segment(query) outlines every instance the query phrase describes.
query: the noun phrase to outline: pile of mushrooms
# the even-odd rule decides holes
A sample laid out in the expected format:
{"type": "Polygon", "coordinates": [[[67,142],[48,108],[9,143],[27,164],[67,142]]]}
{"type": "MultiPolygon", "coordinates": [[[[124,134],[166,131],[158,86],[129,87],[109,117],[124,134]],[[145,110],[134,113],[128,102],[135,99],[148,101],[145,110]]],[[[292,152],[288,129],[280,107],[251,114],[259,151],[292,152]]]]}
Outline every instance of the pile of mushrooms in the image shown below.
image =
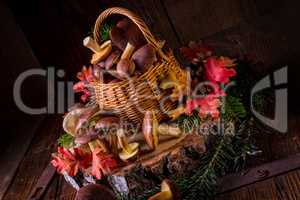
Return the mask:
{"type": "Polygon", "coordinates": [[[109,35],[111,39],[106,41],[100,45],[97,44],[93,38],[89,37],[85,38],[83,42],[84,46],[85,46],[94,52],[91,61],[93,65],[94,73],[95,78],[104,83],[114,83],[126,79],[130,78],[132,76],[137,76],[147,71],[157,60],[156,52],[155,48],[151,45],[147,43],[142,33],[136,25],[128,19],[124,18],[117,23],[110,31],[109,35]]]}
{"type": "Polygon", "coordinates": [[[75,137],[75,143],[80,146],[83,145],[88,145],[92,147],[96,144],[101,147],[103,151],[113,154],[115,158],[119,158],[124,161],[130,160],[136,156],[139,152],[139,143],[129,143],[126,136],[125,129],[120,126],[120,120],[117,116],[110,114],[100,112],[99,108],[95,107],[87,108],[83,108],[79,107],[74,109],[67,114],[64,119],[63,126],[64,130],[68,133],[75,137]]]}

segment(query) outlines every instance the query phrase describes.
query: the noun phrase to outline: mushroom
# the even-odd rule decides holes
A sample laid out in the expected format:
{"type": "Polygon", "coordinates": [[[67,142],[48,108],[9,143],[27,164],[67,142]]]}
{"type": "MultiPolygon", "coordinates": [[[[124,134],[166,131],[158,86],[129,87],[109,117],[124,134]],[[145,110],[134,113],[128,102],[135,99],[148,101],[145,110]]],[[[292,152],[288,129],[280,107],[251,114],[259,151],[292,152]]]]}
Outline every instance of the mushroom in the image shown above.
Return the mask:
{"type": "Polygon", "coordinates": [[[111,40],[109,40],[105,42],[100,46],[95,42],[95,40],[90,37],[86,37],[83,42],[84,46],[85,46],[92,50],[94,53],[92,57],[91,63],[94,64],[95,64],[103,60],[109,55],[112,50],[112,45],[111,40]]]}
{"type": "Polygon", "coordinates": [[[63,123],[63,127],[64,131],[68,133],[73,136],[74,136],[78,135],[78,131],[82,126],[85,122],[87,122],[89,118],[93,116],[94,114],[98,112],[99,108],[96,106],[94,107],[89,107],[87,108],[83,107],[75,108],[67,114],[64,118],[63,123]]]}
{"type": "Polygon", "coordinates": [[[108,56],[108,57],[105,62],[105,69],[107,70],[111,70],[115,63],[116,65],[117,63],[117,62],[121,54],[122,53],[118,50],[117,50],[113,52],[108,56]]]}
{"type": "Polygon", "coordinates": [[[75,139],[75,143],[81,145],[88,144],[89,142],[94,140],[98,138],[98,134],[97,132],[93,130],[89,130],[88,132],[83,135],[76,136],[75,139]]]}
{"type": "Polygon", "coordinates": [[[77,132],[81,129],[87,128],[87,126],[91,118],[92,118],[96,115],[98,114],[99,110],[98,106],[94,106],[96,107],[93,107],[89,109],[87,109],[79,115],[79,119],[75,129],[76,133],[77,132]]]}
{"type": "Polygon", "coordinates": [[[124,161],[129,160],[129,159],[134,157],[138,154],[139,150],[139,144],[137,143],[131,143],[129,144],[125,135],[124,130],[125,129],[119,129],[117,132],[118,142],[122,150],[119,154],[120,159],[124,161]]]}
{"type": "Polygon", "coordinates": [[[120,119],[118,117],[112,116],[106,116],[108,117],[104,117],[100,119],[96,122],[95,129],[113,129],[117,130],[119,127],[120,119]]]}
{"type": "Polygon", "coordinates": [[[172,181],[168,179],[164,179],[161,184],[161,192],[158,193],[148,199],[149,200],[180,200],[180,192],[179,194],[178,190],[175,185],[172,181]]]}
{"type": "Polygon", "coordinates": [[[159,135],[166,135],[170,136],[179,137],[183,134],[182,133],[179,127],[176,126],[176,124],[159,124],[157,132],[158,130],[159,135]]]}
{"type": "Polygon", "coordinates": [[[132,58],[135,63],[137,67],[138,68],[142,70],[144,72],[150,67],[154,64],[153,63],[157,61],[156,52],[154,47],[150,44],[146,44],[140,48],[133,54],[132,58]]]}
{"type": "Polygon", "coordinates": [[[117,27],[123,30],[127,30],[129,26],[132,22],[127,18],[123,18],[123,19],[119,21],[116,25],[116,27],[117,27]]]}
{"type": "Polygon", "coordinates": [[[134,73],[135,69],[135,65],[133,61],[130,59],[125,58],[121,59],[117,65],[117,76],[122,79],[126,79],[127,78],[134,73]]]}
{"type": "Polygon", "coordinates": [[[96,80],[100,81],[103,80],[103,75],[104,71],[103,67],[102,67],[99,65],[94,65],[93,70],[93,75],[96,79],[96,80]]]}
{"type": "Polygon", "coordinates": [[[75,199],[76,200],[92,200],[99,199],[113,200],[117,200],[116,196],[115,195],[110,189],[103,185],[97,184],[89,184],[85,186],[80,188],[77,192],[75,199]]]}
{"type": "Polygon", "coordinates": [[[146,141],[151,150],[155,150],[157,148],[158,144],[158,134],[157,132],[158,122],[157,120],[154,112],[149,110],[145,113],[144,117],[142,130],[146,141]]]}
{"type": "Polygon", "coordinates": [[[151,150],[155,150],[157,148],[159,141],[159,135],[169,136],[176,137],[180,137],[182,133],[180,129],[174,124],[159,124],[153,111],[146,111],[144,118],[143,123],[142,131],[144,135],[144,137],[147,143],[151,150]]]}
{"type": "Polygon", "coordinates": [[[114,79],[110,81],[109,84],[117,83],[121,81],[120,79],[114,79]]]}
{"type": "Polygon", "coordinates": [[[124,37],[126,40],[126,46],[121,56],[121,59],[117,65],[117,72],[122,79],[124,79],[132,75],[135,69],[135,65],[133,61],[130,59],[135,49],[138,48],[146,43],[146,41],[143,35],[136,25],[130,21],[129,23],[120,21],[118,26],[122,28],[115,27],[115,28],[111,30],[110,35],[113,42],[117,46],[121,49],[123,50],[124,42],[124,37]],[[122,24],[124,25],[119,25],[122,24]]]}
{"type": "Polygon", "coordinates": [[[110,134],[107,139],[108,139],[108,142],[109,148],[111,152],[114,156],[116,158],[117,158],[119,153],[118,146],[118,138],[116,134],[110,134]]]}
{"type": "Polygon", "coordinates": [[[127,38],[126,38],[123,30],[117,27],[113,27],[110,31],[110,38],[113,44],[113,45],[117,46],[120,50],[124,51],[126,47],[127,43],[127,38]]]}
{"type": "MultiPolygon", "coordinates": [[[[110,32],[110,40],[111,38],[113,44],[117,46],[120,49],[124,51],[127,47],[127,51],[133,47],[138,48],[143,45],[147,43],[142,33],[136,25],[127,18],[124,18],[117,23],[116,27],[112,28],[110,32]],[[128,46],[128,42],[132,45],[133,46],[128,46]]],[[[132,52],[135,50],[133,49],[130,51],[132,52]]]]}

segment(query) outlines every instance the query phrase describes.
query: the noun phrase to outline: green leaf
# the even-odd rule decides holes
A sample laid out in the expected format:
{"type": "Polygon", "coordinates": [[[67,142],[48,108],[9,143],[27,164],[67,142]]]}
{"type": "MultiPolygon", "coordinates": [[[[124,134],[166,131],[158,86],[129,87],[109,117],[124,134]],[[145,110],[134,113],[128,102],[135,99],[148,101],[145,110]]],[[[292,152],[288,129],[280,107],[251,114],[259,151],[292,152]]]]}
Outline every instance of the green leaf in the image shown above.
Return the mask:
{"type": "Polygon", "coordinates": [[[59,146],[61,146],[68,149],[69,148],[73,147],[75,145],[74,141],[74,137],[69,134],[65,133],[62,135],[61,135],[57,141],[59,146]]]}
{"type": "Polygon", "coordinates": [[[105,23],[107,24],[104,24],[101,28],[101,37],[102,41],[105,41],[109,39],[109,35],[111,28],[112,30],[113,25],[111,24],[105,23]]]}

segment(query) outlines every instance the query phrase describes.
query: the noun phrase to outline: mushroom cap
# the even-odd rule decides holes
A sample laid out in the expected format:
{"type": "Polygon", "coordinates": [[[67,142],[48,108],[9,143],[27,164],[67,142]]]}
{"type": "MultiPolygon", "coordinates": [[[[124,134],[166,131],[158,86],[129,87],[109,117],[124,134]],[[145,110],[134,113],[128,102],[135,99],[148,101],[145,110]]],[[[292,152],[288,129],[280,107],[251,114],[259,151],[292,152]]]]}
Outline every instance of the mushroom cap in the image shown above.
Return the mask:
{"type": "Polygon", "coordinates": [[[104,117],[98,120],[95,126],[95,129],[102,129],[117,128],[119,127],[120,119],[118,117],[112,116],[106,116],[108,117],[104,117]]]}
{"type": "Polygon", "coordinates": [[[110,34],[110,38],[112,41],[113,45],[119,48],[120,50],[124,51],[126,47],[128,41],[125,35],[123,30],[117,27],[113,27],[110,31],[109,36],[110,34]]]}
{"type": "Polygon", "coordinates": [[[133,61],[128,59],[122,59],[122,61],[121,59],[117,65],[117,72],[119,77],[124,79],[124,78],[126,79],[127,78],[134,73],[135,69],[135,65],[133,61]]]}
{"type": "Polygon", "coordinates": [[[105,69],[107,70],[111,70],[114,64],[116,64],[118,60],[121,55],[121,52],[119,50],[115,50],[117,51],[112,52],[105,61],[105,69]]]}
{"type": "Polygon", "coordinates": [[[117,27],[123,30],[124,31],[126,31],[131,23],[132,23],[129,18],[123,18],[122,20],[118,21],[117,25],[116,23],[116,27],[117,27]]]}
{"type": "Polygon", "coordinates": [[[141,69],[143,73],[144,72],[150,67],[157,61],[156,51],[154,47],[150,44],[147,44],[141,47],[133,54],[132,58],[136,65],[138,69],[141,69]]]}
{"type": "Polygon", "coordinates": [[[182,135],[182,132],[179,127],[175,124],[167,124],[163,123],[158,126],[158,131],[160,135],[166,135],[170,136],[179,137],[182,135]]]}
{"type": "Polygon", "coordinates": [[[114,79],[110,81],[109,84],[117,83],[121,81],[120,79],[114,79]]]}
{"type": "Polygon", "coordinates": [[[126,30],[124,30],[127,41],[137,48],[138,48],[146,44],[147,42],[144,36],[141,31],[138,27],[138,26],[134,24],[134,23],[130,21],[129,25],[128,25],[126,30]]]}
{"type": "Polygon", "coordinates": [[[124,150],[126,149],[123,149],[123,151],[119,153],[119,156],[121,160],[125,161],[133,158],[138,154],[139,150],[139,144],[137,143],[130,143],[132,144],[128,144],[132,150],[132,152],[128,152],[124,150]]]}
{"type": "Polygon", "coordinates": [[[84,115],[84,121],[88,120],[88,118],[92,117],[98,110],[98,108],[96,107],[92,107],[84,108],[86,107],[81,108],[75,108],[67,114],[64,118],[63,123],[63,127],[64,131],[73,136],[76,136],[77,134],[78,129],[82,125],[83,121],[82,118],[84,115]]]}
{"type": "Polygon", "coordinates": [[[109,55],[112,50],[112,44],[111,40],[109,40],[105,42],[100,46],[100,48],[99,52],[98,52],[94,54],[93,55],[91,61],[92,64],[95,64],[103,60],[109,55]]]}
{"type": "Polygon", "coordinates": [[[115,195],[110,189],[103,185],[97,184],[90,184],[88,185],[83,187],[78,190],[76,195],[75,200],[117,200],[116,196],[115,195]]]}
{"type": "Polygon", "coordinates": [[[137,48],[141,47],[142,46],[147,43],[142,33],[136,24],[135,24],[127,18],[124,18],[117,23],[116,27],[114,27],[111,31],[110,36],[111,38],[114,42],[114,44],[119,44],[115,46],[119,47],[122,50],[124,50],[128,41],[130,43],[137,48]],[[124,43],[124,38],[126,42],[124,43]]]}
{"type": "Polygon", "coordinates": [[[84,145],[85,144],[89,143],[89,142],[94,140],[98,138],[98,136],[97,132],[93,131],[89,131],[87,134],[80,136],[76,136],[75,141],[76,144],[84,145]]]}
{"type": "Polygon", "coordinates": [[[155,115],[153,111],[146,111],[143,122],[143,128],[142,126],[144,137],[149,147],[153,150],[157,148],[158,144],[158,135],[157,131],[158,127],[158,122],[155,115]]]}

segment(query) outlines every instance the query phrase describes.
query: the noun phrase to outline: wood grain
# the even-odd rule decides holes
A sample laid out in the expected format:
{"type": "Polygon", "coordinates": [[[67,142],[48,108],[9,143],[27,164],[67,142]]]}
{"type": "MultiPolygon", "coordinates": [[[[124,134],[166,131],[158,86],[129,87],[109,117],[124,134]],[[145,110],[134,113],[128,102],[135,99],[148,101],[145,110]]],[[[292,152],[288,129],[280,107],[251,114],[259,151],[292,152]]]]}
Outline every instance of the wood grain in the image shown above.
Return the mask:
{"type": "Polygon", "coordinates": [[[216,200],[296,200],[300,199],[300,169],[271,179],[248,186],[226,194],[220,195],[216,200]]]}
{"type": "Polygon", "coordinates": [[[22,162],[21,162],[17,172],[15,175],[15,178],[9,189],[3,199],[6,200],[13,200],[26,199],[37,180],[42,171],[48,164],[51,158],[51,152],[55,152],[55,141],[58,137],[61,132],[61,128],[60,124],[62,119],[57,117],[49,117],[43,125],[36,131],[35,138],[32,140],[31,147],[27,153],[24,157],[22,162]]]}
{"type": "Polygon", "coordinates": [[[229,3],[225,0],[214,1],[204,0],[201,1],[197,0],[190,0],[186,1],[180,0],[166,0],[162,1],[170,17],[171,21],[175,28],[182,42],[186,43],[190,40],[195,40],[215,33],[231,27],[243,21],[243,12],[241,2],[240,0],[234,0],[229,3]]]}

